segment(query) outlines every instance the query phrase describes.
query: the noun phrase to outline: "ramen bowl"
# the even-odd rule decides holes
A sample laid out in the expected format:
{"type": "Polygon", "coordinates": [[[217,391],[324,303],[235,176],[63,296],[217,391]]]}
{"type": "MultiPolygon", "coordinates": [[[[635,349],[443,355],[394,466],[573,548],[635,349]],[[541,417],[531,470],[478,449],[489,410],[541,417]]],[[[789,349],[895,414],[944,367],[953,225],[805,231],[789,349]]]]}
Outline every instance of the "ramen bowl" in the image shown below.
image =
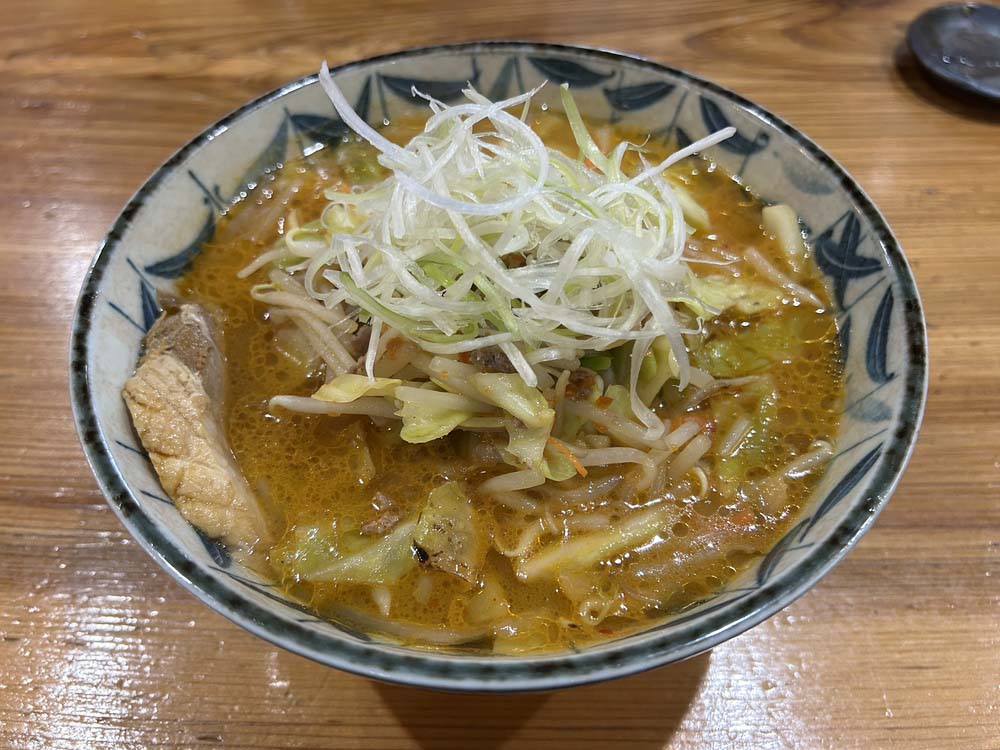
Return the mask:
{"type": "MultiPolygon", "coordinates": [[[[157,292],[169,292],[213,231],[221,214],[266,172],[285,161],[340,141],[347,131],[313,75],[297,80],[241,107],[193,139],[161,166],[129,201],[99,249],[83,285],[74,319],[70,367],[74,417],[88,460],[111,507],[143,548],[187,589],[226,618],[266,640],[327,665],[378,679],[450,690],[505,691],[558,688],[622,676],[696,655],[758,624],[805,593],[843,557],[872,524],[898,482],[916,438],[926,395],[926,342],[923,315],[910,269],[885,220],[856,182],[818,146],[783,120],[728,90],[678,70],[616,52],[535,43],[483,42],[406,51],[340,66],[332,71],[348,99],[373,124],[427,105],[413,95],[414,87],[446,103],[459,99],[469,82],[495,100],[544,82],[570,84],[583,114],[688,144],[729,125],[737,134],[711,149],[710,157],[767,201],[794,206],[822,271],[828,278],[838,318],[847,386],[835,456],[794,524],[769,553],[715,594],[639,633],[574,651],[523,656],[439,652],[401,645],[321,619],[188,524],[167,497],[134,432],[120,393],[140,354],[143,337],[158,315],[157,292]]],[[[557,86],[547,86],[539,96],[556,104],[557,86]]]]}

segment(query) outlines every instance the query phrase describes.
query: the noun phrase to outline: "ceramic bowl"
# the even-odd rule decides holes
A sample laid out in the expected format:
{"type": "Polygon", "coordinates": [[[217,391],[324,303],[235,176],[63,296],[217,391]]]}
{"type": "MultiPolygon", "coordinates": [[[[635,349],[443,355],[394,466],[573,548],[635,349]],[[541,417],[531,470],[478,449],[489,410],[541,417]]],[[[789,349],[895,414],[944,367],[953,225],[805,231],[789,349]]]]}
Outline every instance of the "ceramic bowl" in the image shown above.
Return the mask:
{"type": "MultiPolygon", "coordinates": [[[[570,82],[582,112],[593,119],[623,122],[685,143],[732,124],[738,134],[713,149],[710,156],[767,200],[796,207],[820,267],[832,284],[845,356],[847,395],[835,458],[798,520],[772,551],[726,588],[692,608],[641,633],[579,651],[527,657],[442,654],[396,645],[319,619],[226,553],[185,521],[165,495],[133,431],[120,393],[135,364],[144,334],[158,314],[155,290],[169,290],[210,236],[220,213],[266,170],[316,148],[336,143],[346,131],[313,76],[294,81],[240,108],[190,141],[159,168],[128,202],[97,253],[80,293],[72,331],[71,384],[74,415],[86,455],[111,507],[138,542],[187,589],[224,616],[270,642],[339,669],[396,682],[457,690],[550,689],[622,676],[695,655],[761,622],[803,594],[837,563],[871,525],[895,487],[910,454],[926,400],[926,344],[924,322],[911,270],[883,217],[855,181],[830,156],[785,121],[724,88],[675,69],[615,52],[544,44],[483,42],[405,51],[335,68],[336,80],[362,115],[376,123],[423,104],[410,93],[413,86],[445,102],[457,100],[469,81],[495,100],[543,82],[570,82]]],[[[558,87],[549,85],[541,95],[555,105],[558,87]]]]}

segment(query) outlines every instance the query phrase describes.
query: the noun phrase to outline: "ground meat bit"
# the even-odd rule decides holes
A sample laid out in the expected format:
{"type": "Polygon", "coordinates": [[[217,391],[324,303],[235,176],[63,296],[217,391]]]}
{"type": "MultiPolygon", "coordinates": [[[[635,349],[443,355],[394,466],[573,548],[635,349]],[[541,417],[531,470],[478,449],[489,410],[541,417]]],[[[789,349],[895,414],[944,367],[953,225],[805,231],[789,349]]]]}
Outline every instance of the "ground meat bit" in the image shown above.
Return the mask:
{"type": "Polygon", "coordinates": [[[365,535],[384,535],[398,524],[404,515],[403,510],[393,503],[393,501],[381,493],[376,493],[376,505],[381,511],[379,515],[372,519],[363,523],[360,528],[360,534],[365,535]]]}
{"type": "Polygon", "coordinates": [[[588,400],[597,383],[597,375],[592,371],[585,368],[581,368],[572,372],[568,380],[565,393],[566,397],[572,400],[588,400]]]}
{"type": "Polygon", "coordinates": [[[402,511],[396,508],[392,508],[374,518],[363,523],[360,528],[360,533],[365,536],[375,535],[380,536],[384,535],[397,525],[402,518],[402,511]]]}
{"type": "Polygon", "coordinates": [[[512,373],[516,371],[507,356],[498,347],[492,346],[458,354],[458,361],[475,366],[487,372],[512,373]]]}

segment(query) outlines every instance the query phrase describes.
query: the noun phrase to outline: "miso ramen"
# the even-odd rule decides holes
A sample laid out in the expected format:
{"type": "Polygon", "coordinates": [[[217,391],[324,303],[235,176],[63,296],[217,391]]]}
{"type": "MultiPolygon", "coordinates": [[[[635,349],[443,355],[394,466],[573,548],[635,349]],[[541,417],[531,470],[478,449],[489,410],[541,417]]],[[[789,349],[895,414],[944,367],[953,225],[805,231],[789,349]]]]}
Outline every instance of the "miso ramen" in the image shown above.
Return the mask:
{"type": "Polygon", "coordinates": [[[338,89],[323,79],[341,115],[357,132],[268,174],[225,216],[177,286],[178,298],[150,334],[146,353],[124,396],[165,487],[191,522],[222,541],[317,614],[408,645],[513,654],[573,648],[638,631],[716,592],[771,548],[789,527],[832,456],[843,395],[842,363],[829,293],[790,207],[767,205],[711,160],[696,155],[727,133],[677,152],[673,144],[606,122],[583,121],[565,88],[562,113],[533,103],[532,92],[496,106],[471,89],[462,105],[431,102],[426,117],[398,120],[376,132],[356,121],[338,89]],[[178,448],[162,436],[170,431],[192,430],[199,439],[178,448]],[[182,345],[169,337],[186,325],[199,327],[182,345]],[[202,483],[183,462],[195,461],[207,477],[202,483]]]}

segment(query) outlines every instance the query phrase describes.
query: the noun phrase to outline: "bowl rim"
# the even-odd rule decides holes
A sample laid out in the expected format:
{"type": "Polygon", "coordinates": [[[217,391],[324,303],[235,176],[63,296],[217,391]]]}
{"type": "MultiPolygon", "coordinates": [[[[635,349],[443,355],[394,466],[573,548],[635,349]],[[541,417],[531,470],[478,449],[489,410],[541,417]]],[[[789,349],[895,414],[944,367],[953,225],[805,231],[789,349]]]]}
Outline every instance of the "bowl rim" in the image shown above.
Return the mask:
{"type": "Polygon", "coordinates": [[[330,69],[333,74],[391,61],[403,61],[436,52],[473,53],[477,51],[562,52],[629,64],[671,76],[734,103],[789,138],[832,174],[858,211],[866,217],[885,251],[902,299],[909,358],[902,409],[878,469],[863,485],[869,502],[859,503],[811,553],[749,595],[697,614],[692,621],[667,631],[613,641],[586,651],[524,657],[463,656],[344,640],[283,619],[256,603],[233,593],[191,560],[146,517],[113,458],[108,439],[100,427],[90,386],[88,366],[91,320],[102,280],[111,256],[139,209],[170,173],[190,155],[228,129],[232,123],[271,102],[318,81],[317,73],[300,77],[236,108],[186,143],[161,164],[128,201],[97,250],[83,282],[73,315],[69,356],[70,392],[74,421],[86,458],[109,505],[139,545],[182,586],[218,613],[266,641],[323,664],[357,675],[414,686],[449,690],[503,692],[556,689],[622,677],[695,656],[759,624],[803,595],[840,561],[870,527],[894,491],[911,456],[924,412],[927,394],[927,334],[921,303],[910,267],[881,212],[846,170],[809,138],[775,114],[724,87],[687,72],[633,54],[600,47],[539,42],[486,40],[418,47],[352,61],[330,69]]]}

